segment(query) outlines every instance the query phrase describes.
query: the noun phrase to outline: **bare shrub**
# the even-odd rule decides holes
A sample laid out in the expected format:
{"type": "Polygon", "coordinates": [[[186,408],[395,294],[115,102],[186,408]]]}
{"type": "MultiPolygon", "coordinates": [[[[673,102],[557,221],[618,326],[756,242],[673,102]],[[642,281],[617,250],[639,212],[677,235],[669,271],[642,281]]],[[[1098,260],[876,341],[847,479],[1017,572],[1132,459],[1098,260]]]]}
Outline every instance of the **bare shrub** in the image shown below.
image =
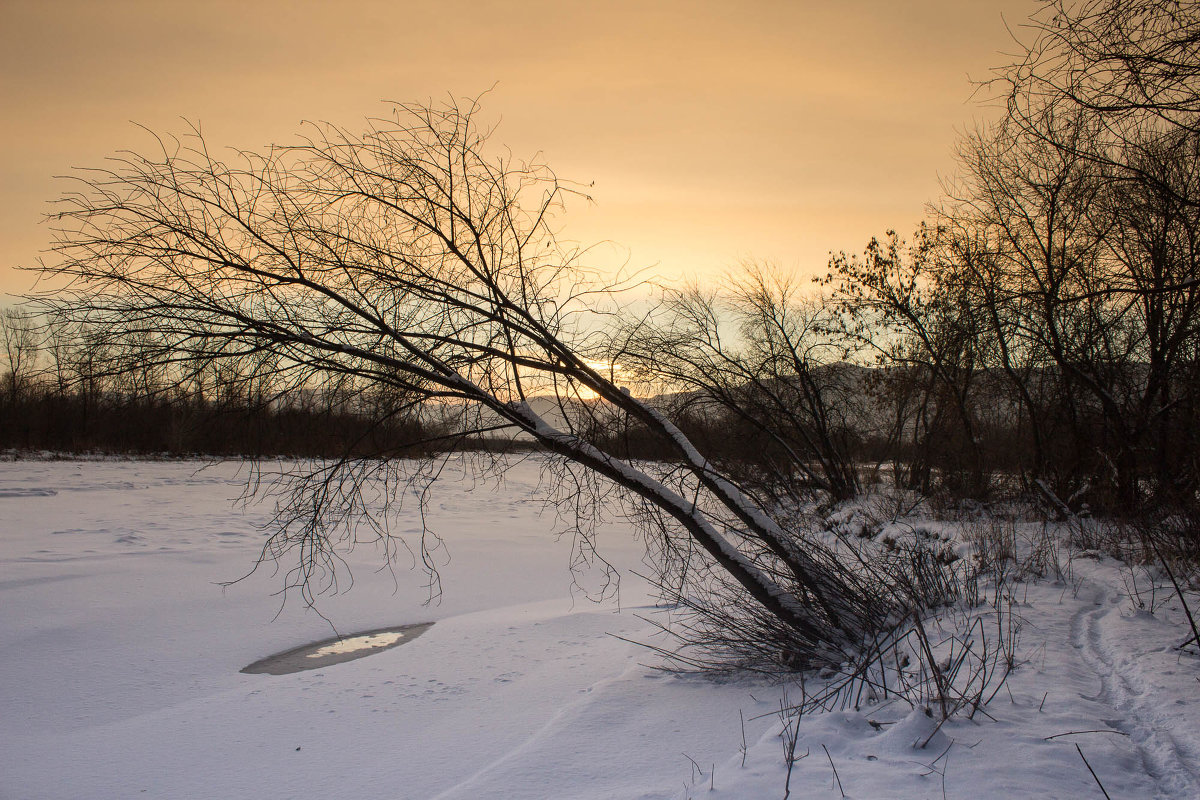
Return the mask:
{"type": "MultiPolygon", "coordinates": [[[[840,662],[828,661],[815,676],[800,679],[801,699],[795,702],[796,712],[856,708],[896,698],[914,707],[926,707],[942,719],[961,713],[973,716],[995,695],[1017,663],[1020,620],[1013,612],[1011,557],[986,561],[959,558],[940,538],[917,526],[902,534],[897,527],[887,539],[825,534],[835,539],[830,548],[842,563],[853,564],[857,588],[869,596],[883,599],[879,607],[889,611],[840,662]]],[[[650,619],[668,643],[654,647],[666,658],[666,669],[683,671],[750,670],[773,676],[794,675],[798,667],[813,666],[798,659],[798,644],[791,646],[788,632],[747,605],[729,583],[704,572],[705,592],[690,593],[679,582],[658,584],[667,609],[650,619]]],[[[693,586],[704,564],[677,564],[691,571],[693,586]]]]}

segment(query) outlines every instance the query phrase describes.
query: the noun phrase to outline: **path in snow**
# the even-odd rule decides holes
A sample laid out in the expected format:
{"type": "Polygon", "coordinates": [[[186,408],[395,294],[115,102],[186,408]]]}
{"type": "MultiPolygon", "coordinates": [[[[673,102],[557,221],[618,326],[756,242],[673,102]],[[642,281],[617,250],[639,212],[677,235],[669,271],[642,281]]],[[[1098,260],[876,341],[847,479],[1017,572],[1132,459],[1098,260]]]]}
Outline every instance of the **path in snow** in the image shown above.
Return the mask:
{"type": "Polygon", "coordinates": [[[1114,710],[1113,716],[1102,721],[1115,730],[1128,735],[1140,754],[1147,773],[1155,780],[1160,798],[1185,797],[1200,798],[1200,777],[1195,760],[1179,744],[1166,721],[1155,709],[1165,700],[1148,688],[1142,671],[1129,655],[1106,636],[1106,620],[1120,616],[1122,603],[1112,590],[1096,589],[1092,608],[1082,607],[1072,618],[1072,641],[1084,661],[1099,677],[1100,695],[1084,698],[1105,703],[1114,710]]]}

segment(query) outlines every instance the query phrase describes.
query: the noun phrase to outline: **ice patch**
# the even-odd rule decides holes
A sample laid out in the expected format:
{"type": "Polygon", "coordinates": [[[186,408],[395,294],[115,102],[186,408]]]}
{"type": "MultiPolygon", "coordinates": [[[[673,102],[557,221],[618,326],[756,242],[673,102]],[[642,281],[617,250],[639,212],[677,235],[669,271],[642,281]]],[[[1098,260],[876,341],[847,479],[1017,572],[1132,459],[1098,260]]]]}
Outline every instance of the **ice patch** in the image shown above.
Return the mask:
{"type": "Polygon", "coordinates": [[[416,638],[434,623],[423,623],[366,631],[344,637],[337,637],[291,649],[259,660],[242,669],[241,673],[280,675],[325,667],[371,655],[392,648],[416,638]]]}

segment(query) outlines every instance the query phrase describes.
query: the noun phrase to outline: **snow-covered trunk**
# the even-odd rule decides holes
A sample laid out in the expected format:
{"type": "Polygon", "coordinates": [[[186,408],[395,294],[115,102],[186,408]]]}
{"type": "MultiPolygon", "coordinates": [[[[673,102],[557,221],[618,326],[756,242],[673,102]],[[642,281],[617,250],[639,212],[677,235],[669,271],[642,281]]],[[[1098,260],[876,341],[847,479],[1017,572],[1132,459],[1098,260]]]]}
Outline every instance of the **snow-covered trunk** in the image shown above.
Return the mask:
{"type": "MultiPolygon", "coordinates": [[[[761,569],[731,541],[720,533],[701,508],[638,468],[604,452],[577,436],[560,431],[547,423],[524,402],[505,407],[506,415],[527,430],[547,449],[593,470],[643,498],[678,522],[713,558],[736,581],[767,611],[794,630],[811,644],[811,651],[805,655],[816,660],[835,659],[841,655],[837,645],[847,643],[846,633],[831,610],[841,604],[838,598],[825,595],[845,587],[817,563],[790,550],[777,554],[795,570],[802,586],[817,599],[821,612],[805,604],[761,569]]],[[[769,536],[782,551],[782,530],[758,510],[732,486],[714,473],[709,473],[705,485],[715,488],[723,502],[736,507],[738,515],[756,528],[753,533],[774,551],[769,536]]],[[[695,452],[682,433],[677,433],[682,443],[695,452]]]]}
{"type": "MultiPolygon", "coordinates": [[[[606,398],[639,420],[669,443],[701,486],[739,521],[746,536],[761,542],[783,565],[825,618],[820,621],[828,636],[849,643],[859,640],[870,626],[870,620],[862,619],[862,604],[854,602],[857,591],[835,567],[818,561],[796,543],[796,537],[784,530],[737,487],[714,468],[680,429],[659,411],[648,404],[611,385],[590,387],[601,393],[606,389],[614,390],[606,398]]],[[[804,609],[810,624],[815,620],[814,609],[804,609]]],[[[692,513],[703,518],[693,507],[692,513]]]]}

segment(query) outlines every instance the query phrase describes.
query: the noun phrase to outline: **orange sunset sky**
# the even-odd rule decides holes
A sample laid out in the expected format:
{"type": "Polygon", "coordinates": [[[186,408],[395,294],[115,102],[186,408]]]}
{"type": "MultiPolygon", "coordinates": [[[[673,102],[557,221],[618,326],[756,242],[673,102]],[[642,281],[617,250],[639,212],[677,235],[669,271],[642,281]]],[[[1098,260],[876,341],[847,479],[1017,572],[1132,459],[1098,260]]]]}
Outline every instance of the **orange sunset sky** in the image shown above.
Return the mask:
{"type": "Polygon", "coordinates": [[[521,157],[540,153],[562,178],[589,184],[596,203],[570,206],[561,223],[564,237],[584,243],[611,240],[593,259],[602,265],[648,266],[661,276],[710,278],[748,258],[770,260],[807,275],[824,271],[830,250],[856,250],[889,227],[910,232],[952,169],[955,132],[998,112],[972,98],[971,78],[983,78],[1009,54],[1037,0],[912,0],[691,2],[323,2],[123,0],[0,0],[0,304],[31,288],[34,276],[13,268],[34,263],[50,237],[41,217],[65,187],[52,176],[97,163],[117,149],[145,147],[148,138],[132,122],[165,132],[183,131],[182,118],[200,121],[211,146],[253,147],[292,140],[302,119],[322,119],[353,127],[358,119],[385,111],[380,100],[427,101],[484,93],[484,119],[500,123],[494,140],[521,157]]]}

